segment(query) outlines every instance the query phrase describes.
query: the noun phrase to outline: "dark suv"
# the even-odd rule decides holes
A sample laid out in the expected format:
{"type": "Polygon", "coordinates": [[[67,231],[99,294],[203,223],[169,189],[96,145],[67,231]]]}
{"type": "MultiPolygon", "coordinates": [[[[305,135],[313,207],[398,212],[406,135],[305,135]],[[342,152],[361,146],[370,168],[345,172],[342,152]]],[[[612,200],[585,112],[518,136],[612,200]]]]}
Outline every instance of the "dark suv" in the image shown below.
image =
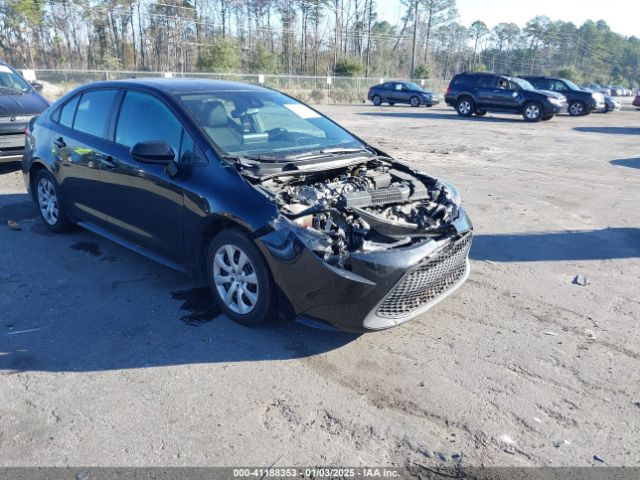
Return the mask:
{"type": "Polygon", "coordinates": [[[447,104],[456,108],[457,113],[461,116],[468,117],[475,113],[479,116],[485,115],[488,111],[521,114],[526,121],[535,122],[542,120],[550,120],[556,114],[566,109],[566,98],[559,93],[536,90],[530,83],[523,79],[502,75],[486,73],[463,73],[455,76],[450,83],[445,98],[447,104]]]}
{"type": "Polygon", "coordinates": [[[391,105],[398,103],[405,103],[409,104],[413,107],[417,107],[424,105],[431,107],[439,103],[439,99],[438,94],[424,90],[423,88],[416,84],[411,82],[388,82],[373,86],[369,89],[368,98],[374,105],[378,106],[385,102],[391,105]]]}
{"type": "Polygon", "coordinates": [[[19,161],[23,155],[25,143],[25,129],[29,121],[48,107],[49,102],[36,91],[42,89],[39,83],[30,84],[10,66],[0,61],[0,163],[19,161]]]}
{"type": "Polygon", "coordinates": [[[576,116],[587,115],[595,110],[597,111],[605,108],[605,99],[602,93],[583,89],[578,86],[569,80],[561,78],[537,77],[527,77],[521,77],[528,81],[536,88],[541,90],[557,92],[565,96],[568,102],[568,110],[571,116],[576,116]]]}

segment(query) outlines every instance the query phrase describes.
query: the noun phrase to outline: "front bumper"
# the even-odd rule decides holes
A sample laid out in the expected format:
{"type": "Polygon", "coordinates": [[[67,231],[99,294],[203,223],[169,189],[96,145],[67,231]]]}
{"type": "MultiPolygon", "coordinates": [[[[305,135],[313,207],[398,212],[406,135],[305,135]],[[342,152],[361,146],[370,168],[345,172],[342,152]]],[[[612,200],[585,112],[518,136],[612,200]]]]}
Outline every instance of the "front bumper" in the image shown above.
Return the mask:
{"type": "Polygon", "coordinates": [[[24,153],[25,143],[25,137],[24,133],[14,134],[0,134],[0,163],[13,162],[20,161],[24,153]]]}
{"type": "Polygon", "coordinates": [[[472,224],[461,208],[460,213],[447,236],[440,240],[427,240],[409,247],[382,251],[351,254],[350,259],[351,270],[339,269],[326,263],[305,247],[293,232],[272,231],[259,238],[257,243],[269,265],[275,281],[288,302],[294,317],[328,325],[350,332],[362,332],[386,329],[406,322],[421,314],[456,290],[466,279],[469,273],[468,253],[471,245],[472,224]]]}
{"type": "Polygon", "coordinates": [[[437,95],[429,98],[422,97],[421,100],[422,105],[431,106],[437,105],[440,103],[440,99],[437,95]]]}

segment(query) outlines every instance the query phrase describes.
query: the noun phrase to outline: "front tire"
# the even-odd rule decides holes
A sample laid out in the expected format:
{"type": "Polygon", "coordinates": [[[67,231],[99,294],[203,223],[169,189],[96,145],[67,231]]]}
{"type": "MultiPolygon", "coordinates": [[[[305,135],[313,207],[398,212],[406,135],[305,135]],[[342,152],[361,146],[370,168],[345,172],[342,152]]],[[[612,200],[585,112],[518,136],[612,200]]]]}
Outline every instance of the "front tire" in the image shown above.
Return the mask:
{"type": "Polygon", "coordinates": [[[379,94],[378,96],[377,94],[372,97],[372,101],[375,106],[380,106],[382,103],[382,99],[379,94]]]}
{"type": "Polygon", "coordinates": [[[456,106],[456,110],[459,116],[466,117],[470,117],[475,110],[474,102],[468,97],[463,97],[457,102],[456,106]]]}
{"type": "Polygon", "coordinates": [[[568,110],[570,115],[573,116],[581,116],[586,115],[586,107],[584,103],[580,101],[575,101],[570,104],[568,110]]]}
{"type": "Polygon", "coordinates": [[[410,105],[415,108],[420,106],[420,99],[416,96],[412,96],[410,99],[410,105]]]}
{"type": "Polygon", "coordinates": [[[37,173],[35,181],[35,198],[41,218],[48,229],[56,233],[61,233],[70,229],[71,225],[68,219],[67,210],[61,195],[59,186],[53,175],[46,170],[42,169],[37,173]]]}
{"type": "Polygon", "coordinates": [[[217,234],[210,243],[207,256],[207,272],[209,284],[216,301],[225,314],[238,323],[252,327],[265,323],[272,318],[276,305],[276,296],[274,283],[267,265],[262,255],[251,239],[238,229],[227,229],[217,234]]]}
{"type": "Polygon", "coordinates": [[[525,104],[522,115],[525,121],[532,122],[537,122],[541,120],[543,116],[542,113],[542,108],[540,104],[534,102],[530,102],[525,104]]]}

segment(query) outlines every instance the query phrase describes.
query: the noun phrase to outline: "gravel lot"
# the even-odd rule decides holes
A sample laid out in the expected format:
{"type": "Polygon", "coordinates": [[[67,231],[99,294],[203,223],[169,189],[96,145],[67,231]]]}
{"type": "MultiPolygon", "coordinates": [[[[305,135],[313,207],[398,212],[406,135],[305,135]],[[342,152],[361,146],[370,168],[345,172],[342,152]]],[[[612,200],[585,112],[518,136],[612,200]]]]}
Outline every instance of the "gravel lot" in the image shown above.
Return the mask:
{"type": "Polygon", "coordinates": [[[640,111],[630,110],[581,118],[562,117],[531,126],[515,116],[492,115],[466,120],[445,108],[374,107],[362,106],[321,106],[323,111],[386,152],[458,185],[476,229],[471,275],[465,287],[418,319],[390,331],[359,336],[321,331],[281,321],[254,331],[237,325],[212,309],[203,285],[84,231],[52,236],[40,222],[18,174],[3,166],[0,183],[0,465],[133,465],[353,465],[541,465],[564,466],[613,465],[640,466],[640,141],[640,111]],[[586,277],[586,287],[572,283],[576,274],[586,277]],[[8,229],[7,220],[19,221],[22,231],[8,229]]]}

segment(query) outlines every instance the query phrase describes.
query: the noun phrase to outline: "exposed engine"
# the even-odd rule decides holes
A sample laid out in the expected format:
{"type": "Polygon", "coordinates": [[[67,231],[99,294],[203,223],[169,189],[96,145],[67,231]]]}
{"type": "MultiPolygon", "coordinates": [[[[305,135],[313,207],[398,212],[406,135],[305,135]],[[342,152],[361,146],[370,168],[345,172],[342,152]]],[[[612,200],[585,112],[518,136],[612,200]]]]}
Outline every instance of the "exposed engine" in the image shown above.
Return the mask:
{"type": "Polygon", "coordinates": [[[332,171],[293,176],[281,176],[265,181],[262,185],[274,194],[282,214],[299,226],[305,228],[313,239],[313,250],[328,261],[343,266],[350,252],[381,250],[410,244],[425,237],[434,235],[457,216],[457,206],[449,189],[437,180],[424,176],[417,176],[380,160],[372,160],[367,163],[332,171]]]}

